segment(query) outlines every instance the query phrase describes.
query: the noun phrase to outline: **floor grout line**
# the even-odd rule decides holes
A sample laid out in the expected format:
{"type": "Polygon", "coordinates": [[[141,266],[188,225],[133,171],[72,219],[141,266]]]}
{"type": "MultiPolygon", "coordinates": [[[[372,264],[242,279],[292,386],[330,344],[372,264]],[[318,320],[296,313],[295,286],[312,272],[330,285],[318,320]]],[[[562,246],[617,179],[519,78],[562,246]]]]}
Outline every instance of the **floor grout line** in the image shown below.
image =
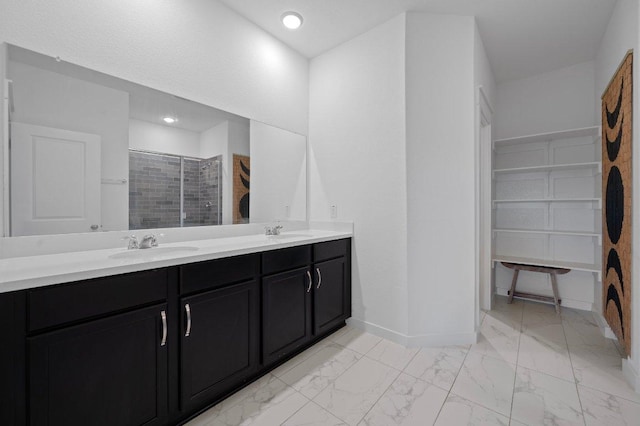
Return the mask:
{"type": "Polygon", "coordinates": [[[640,402],[621,396],[612,393],[592,386],[580,384],[576,383],[576,385],[590,390],[594,390],[598,392],[603,393],[618,399],[624,400],[624,401],[632,403],[636,405],[640,405],[640,402]]]}
{"type": "MultiPolygon", "coordinates": [[[[438,418],[439,418],[443,408],[449,398],[459,375],[469,354],[471,351],[471,346],[473,345],[470,345],[466,352],[463,360],[457,372],[444,400],[433,423],[435,425],[437,422],[438,418]]],[[[483,323],[486,316],[486,314],[482,321],[483,323]]]]}
{"type": "Polygon", "coordinates": [[[299,394],[306,399],[307,399],[307,402],[304,404],[297,410],[289,416],[282,422],[280,424],[281,426],[294,416],[305,407],[310,403],[312,402],[310,399],[300,392],[299,392],[294,388],[290,386],[295,392],[299,394]]]}
{"type": "Polygon", "coordinates": [[[411,358],[408,363],[407,362],[403,368],[402,368],[401,372],[410,376],[413,377],[413,376],[409,374],[404,371],[413,361],[420,352],[421,350],[421,348],[416,348],[418,349],[415,353],[411,358]]]}
{"type": "MultiPolygon", "coordinates": [[[[377,404],[379,402],[389,389],[395,382],[402,373],[402,371],[399,372],[399,373],[390,384],[386,387],[382,393],[376,400],[369,410],[360,418],[356,424],[360,424],[377,404]]],[[[376,360],[371,360],[374,361],[376,360]]],[[[393,367],[388,367],[391,368],[393,367]]]]}
{"type": "Polygon", "coordinates": [[[579,403],[583,421],[583,423],[586,426],[586,418],[585,413],[580,394],[578,387],[578,381],[575,375],[575,371],[573,367],[573,362],[570,349],[569,348],[568,341],[565,328],[564,319],[561,319],[561,323],[564,337],[565,337],[565,343],[567,346],[567,352],[569,359],[569,363],[570,361],[572,375],[574,379],[574,384],[579,403]]]}
{"type": "Polygon", "coordinates": [[[520,322],[520,333],[518,336],[518,348],[516,354],[516,360],[514,374],[511,403],[509,413],[509,424],[511,424],[513,420],[512,413],[513,415],[513,407],[515,396],[515,388],[517,377],[518,364],[520,356],[520,347],[521,339],[523,331],[524,311],[525,307],[526,307],[526,303],[522,303],[522,308],[520,322]]]}
{"type": "MultiPolygon", "coordinates": [[[[355,366],[358,362],[364,358],[366,358],[371,361],[377,362],[384,366],[392,369],[398,372],[398,370],[383,363],[372,359],[366,356],[366,353],[364,354],[349,348],[336,342],[332,342],[335,344],[353,352],[360,356],[360,359],[359,359],[348,367],[341,373],[328,383],[319,393],[314,396],[311,400],[315,403],[314,400],[326,389],[334,383],[350,369],[355,366]]],[[[384,394],[391,385],[391,383],[384,391],[380,397],[376,401],[373,406],[369,409],[359,421],[360,423],[368,413],[375,405],[378,401],[384,394]]],[[[330,411],[316,403],[320,407],[347,425],[349,423],[336,415],[330,411]]],[[[368,353],[385,339],[381,337],[381,340],[377,343],[370,349],[366,352],[368,353]]],[[[392,383],[397,379],[398,375],[392,383]]],[[[398,373],[401,374],[402,370],[398,373]]]]}

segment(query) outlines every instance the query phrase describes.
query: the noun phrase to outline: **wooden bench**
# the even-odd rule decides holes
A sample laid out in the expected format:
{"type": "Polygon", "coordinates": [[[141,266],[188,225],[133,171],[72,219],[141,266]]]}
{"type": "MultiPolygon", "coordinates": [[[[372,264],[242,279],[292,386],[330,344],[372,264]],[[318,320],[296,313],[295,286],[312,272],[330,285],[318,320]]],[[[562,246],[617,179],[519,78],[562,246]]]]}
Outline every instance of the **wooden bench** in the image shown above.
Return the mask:
{"type": "Polygon", "coordinates": [[[514,270],[514,273],[511,286],[509,293],[508,303],[511,304],[514,296],[524,298],[536,300],[554,304],[557,313],[560,314],[560,307],[561,301],[558,296],[557,281],[557,275],[565,274],[571,271],[571,269],[525,264],[518,264],[505,262],[501,262],[502,265],[506,267],[514,270]],[[551,284],[553,293],[553,297],[549,296],[544,296],[528,293],[516,292],[516,285],[520,270],[535,272],[548,273],[551,278],[551,284]]]}

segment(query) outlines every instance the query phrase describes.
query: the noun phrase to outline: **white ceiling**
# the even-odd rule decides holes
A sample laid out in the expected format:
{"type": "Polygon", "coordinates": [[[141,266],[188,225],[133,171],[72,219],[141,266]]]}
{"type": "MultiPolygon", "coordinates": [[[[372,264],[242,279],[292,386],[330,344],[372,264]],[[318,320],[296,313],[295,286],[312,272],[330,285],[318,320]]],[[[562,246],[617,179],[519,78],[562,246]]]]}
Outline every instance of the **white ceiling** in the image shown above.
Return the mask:
{"type": "Polygon", "coordinates": [[[527,77],[593,59],[606,28],[616,0],[268,0],[219,0],[308,58],[312,58],[356,36],[405,11],[421,11],[435,14],[476,15],[479,29],[487,51],[497,82],[527,77]],[[304,17],[303,27],[296,31],[284,29],[280,21],[281,14],[290,10],[296,11],[304,17]]]}

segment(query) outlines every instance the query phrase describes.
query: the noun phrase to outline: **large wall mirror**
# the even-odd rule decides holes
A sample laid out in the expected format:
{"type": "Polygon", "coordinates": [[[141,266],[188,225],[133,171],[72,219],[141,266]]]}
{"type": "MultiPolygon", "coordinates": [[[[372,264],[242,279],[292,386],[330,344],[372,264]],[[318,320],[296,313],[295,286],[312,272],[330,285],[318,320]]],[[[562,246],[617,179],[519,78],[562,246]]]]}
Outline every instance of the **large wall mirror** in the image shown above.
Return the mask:
{"type": "Polygon", "coordinates": [[[306,140],[304,136],[268,125],[15,46],[7,45],[6,74],[10,81],[9,116],[9,206],[5,206],[5,220],[11,236],[40,235],[232,224],[281,220],[306,220],[306,140]]]}

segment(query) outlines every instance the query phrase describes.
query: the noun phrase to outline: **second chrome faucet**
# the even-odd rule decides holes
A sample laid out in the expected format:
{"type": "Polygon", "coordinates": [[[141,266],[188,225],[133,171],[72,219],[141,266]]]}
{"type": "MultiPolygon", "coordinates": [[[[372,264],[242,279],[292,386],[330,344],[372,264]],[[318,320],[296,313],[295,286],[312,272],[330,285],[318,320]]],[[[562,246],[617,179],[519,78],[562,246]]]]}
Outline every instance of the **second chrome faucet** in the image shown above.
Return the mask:
{"type": "Polygon", "coordinates": [[[281,225],[277,225],[272,227],[268,226],[265,226],[265,235],[278,235],[280,234],[280,230],[284,227],[281,225]]]}
{"type": "Polygon", "coordinates": [[[141,241],[138,241],[137,236],[133,235],[125,237],[124,239],[128,240],[128,250],[135,249],[146,249],[158,246],[157,237],[153,234],[145,235],[141,241]]]}

